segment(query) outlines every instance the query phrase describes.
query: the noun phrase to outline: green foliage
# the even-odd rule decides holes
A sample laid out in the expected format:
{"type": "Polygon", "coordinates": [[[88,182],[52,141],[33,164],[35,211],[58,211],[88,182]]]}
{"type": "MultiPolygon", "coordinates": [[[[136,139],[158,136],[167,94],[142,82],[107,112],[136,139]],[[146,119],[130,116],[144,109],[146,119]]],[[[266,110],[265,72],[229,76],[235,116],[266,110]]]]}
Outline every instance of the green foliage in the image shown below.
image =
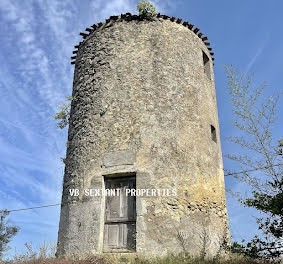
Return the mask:
{"type": "Polygon", "coordinates": [[[257,246],[252,245],[252,242],[246,243],[245,244],[245,240],[242,240],[242,243],[234,242],[230,244],[232,245],[227,246],[226,250],[227,249],[232,253],[233,253],[246,256],[247,257],[254,259],[259,258],[258,254],[259,254],[257,246]]]}
{"type": "Polygon", "coordinates": [[[61,129],[65,128],[69,123],[70,113],[70,107],[71,109],[70,101],[74,101],[75,99],[75,98],[71,96],[66,96],[65,98],[70,102],[67,102],[58,106],[58,108],[61,110],[53,116],[55,120],[60,120],[56,127],[59,127],[61,129]]]}
{"type": "Polygon", "coordinates": [[[152,18],[156,16],[156,9],[153,4],[145,0],[140,0],[137,6],[137,9],[139,13],[139,17],[140,16],[144,18],[148,18],[148,19],[152,18]]]}
{"type": "Polygon", "coordinates": [[[256,208],[259,212],[265,213],[265,217],[256,219],[262,232],[262,239],[256,236],[249,242],[241,247],[235,244],[242,253],[251,257],[259,257],[272,258],[277,257],[283,254],[283,169],[282,148],[283,144],[282,139],[276,140],[272,133],[272,127],[275,121],[276,113],[276,107],[279,99],[279,95],[272,97],[266,97],[264,94],[266,83],[252,90],[252,76],[247,76],[243,73],[240,73],[231,66],[226,67],[228,82],[235,120],[234,125],[240,131],[242,135],[228,138],[230,141],[238,145],[245,151],[246,155],[226,155],[226,157],[240,164],[240,169],[243,173],[234,176],[242,182],[248,183],[252,190],[251,196],[247,198],[240,198],[240,201],[244,206],[256,208]]]}
{"type": "Polygon", "coordinates": [[[11,240],[16,234],[19,230],[19,228],[18,227],[9,225],[8,221],[6,219],[7,215],[8,217],[9,212],[5,210],[0,210],[0,261],[3,256],[3,254],[7,249],[8,251],[8,244],[11,240]]]}

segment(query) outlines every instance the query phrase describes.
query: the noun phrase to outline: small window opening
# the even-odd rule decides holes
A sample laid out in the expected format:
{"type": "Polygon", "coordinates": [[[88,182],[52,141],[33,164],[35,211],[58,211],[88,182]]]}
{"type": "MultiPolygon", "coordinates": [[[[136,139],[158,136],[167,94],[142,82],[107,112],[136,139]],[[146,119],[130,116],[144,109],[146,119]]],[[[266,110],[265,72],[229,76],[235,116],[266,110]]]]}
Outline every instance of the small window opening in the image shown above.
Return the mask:
{"type": "Polygon", "coordinates": [[[203,56],[204,72],[208,79],[210,80],[211,78],[210,66],[210,62],[209,58],[206,53],[202,51],[203,55],[203,56]]]}
{"type": "Polygon", "coordinates": [[[212,124],[211,126],[211,134],[212,140],[216,143],[217,143],[216,130],[214,126],[212,124]]]}

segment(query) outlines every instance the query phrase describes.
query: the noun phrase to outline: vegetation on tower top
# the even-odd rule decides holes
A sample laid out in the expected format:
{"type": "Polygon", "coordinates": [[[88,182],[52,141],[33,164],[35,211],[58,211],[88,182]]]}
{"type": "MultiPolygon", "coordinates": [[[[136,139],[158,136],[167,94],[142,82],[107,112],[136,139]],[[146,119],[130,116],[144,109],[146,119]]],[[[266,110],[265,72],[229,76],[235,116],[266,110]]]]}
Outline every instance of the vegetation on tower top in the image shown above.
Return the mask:
{"type": "Polygon", "coordinates": [[[155,17],[157,13],[156,14],[156,9],[154,5],[148,1],[144,0],[140,0],[137,6],[137,9],[139,13],[139,17],[140,16],[144,18],[151,18],[155,17]]]}

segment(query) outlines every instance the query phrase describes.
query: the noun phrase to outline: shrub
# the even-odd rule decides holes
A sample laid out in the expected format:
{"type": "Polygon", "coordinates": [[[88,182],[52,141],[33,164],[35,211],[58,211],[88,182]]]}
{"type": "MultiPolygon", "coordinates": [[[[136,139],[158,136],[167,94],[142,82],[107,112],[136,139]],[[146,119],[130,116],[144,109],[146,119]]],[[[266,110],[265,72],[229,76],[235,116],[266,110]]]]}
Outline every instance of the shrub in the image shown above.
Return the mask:
{"type": "Polygon", "coordinates": [[[140,16],[144,18],[152,18],[156,16],[156,10],[155,6],[151,3],[147,1],[143,0],[140,0],[137,6],[137,10],[139,11],[139,16],[140,16]]]}
{"type": "Polygon", "coordinates": [[[6,218],[8,216],[9,212],[6,210],[0,210],[0,261],[2,257],[4,252],[8,249],[9,249],[8,244],[16,233],[20,230],[19,229],[17,226],[10,226],[7,221],[6,218]]]}
{"type": "Polygon", "coordinates": [[[55,114],[54,117],[55,120],[60,120],[56,127],[58,127],[62,129],[69,125],[70,112],[70,108],[71,108],[70,102],[75,100],[75,98],[71,96],[66,96],[66,100],[70,101],[69,102],[63,103],[65,104],[58,105],[58,108],[61,110],[55,114]]]}

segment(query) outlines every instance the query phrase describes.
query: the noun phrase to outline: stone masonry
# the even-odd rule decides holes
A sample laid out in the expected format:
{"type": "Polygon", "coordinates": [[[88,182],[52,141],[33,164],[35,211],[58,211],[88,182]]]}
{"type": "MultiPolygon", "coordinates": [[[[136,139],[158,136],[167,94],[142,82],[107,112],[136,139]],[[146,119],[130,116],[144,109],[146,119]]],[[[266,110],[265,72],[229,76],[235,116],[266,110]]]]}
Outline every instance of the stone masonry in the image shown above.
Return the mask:
{"type": "Polygon", "coordinates": [[[127,15],[115,16],[93,27],[89,34],[83,33],[84,41],[79,44],[76,54],[72,104],[69,125],[67,152],[58,240],[58,254],[69,256],[79,256],[104,252],[105,244],[105,196],[89,197],[82,194],[84,189],[104,189],[106,178],[124,177],[136,175],[136,189],[177,189],[177,196],[140,196],[135,199],[136,213],[135,250],[138,255],[164,255],[173,252],[189,251],[193,255],[199,254],[204,248],[208,255],[215,255],[220,247],[221,242],[229,237],[222,158],[213,70],[213,61],[204,38],[188,23],[161,15],[151,20],[142,20],[137,16],[127,15]],[[71,196],[69,190],[73,188],[80,189],[80,196],[71,196]]]}

